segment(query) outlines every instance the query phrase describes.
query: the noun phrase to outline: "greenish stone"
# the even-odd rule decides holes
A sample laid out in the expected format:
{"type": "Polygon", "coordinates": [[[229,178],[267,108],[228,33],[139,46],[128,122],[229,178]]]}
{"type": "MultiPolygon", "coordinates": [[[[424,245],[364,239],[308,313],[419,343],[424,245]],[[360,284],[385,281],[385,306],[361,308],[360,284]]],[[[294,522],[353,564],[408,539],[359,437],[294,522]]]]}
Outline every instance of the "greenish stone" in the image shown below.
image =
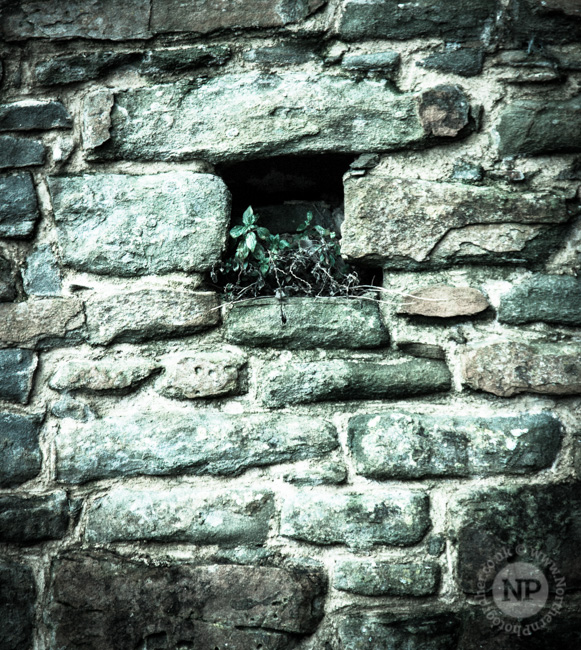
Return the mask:
{"type": "Polygon", "coordinates": [[[304,489],[286,498],[281,510],[281,534],[287,537],[321,545],[346,544],[352,547],[368,548],[376,544],[407,546],[420,542],[430,525],[428,496],[424,492],[396,489],[369,492],[345,491],[326,492],[320,489],[304,489]]]}
{"type": "Polygon", "coordinates": [[[497,313],[499,322],[514,324],[519,324],[537,321],[574,326],[581,326],[581,279],[570,276],[534,275],[515,286],[507,293],[502,295],[497,313]]]}
{"type": "Polygon", "coordinates": [[[283,477],[286,482],[298,485],[308,485],[312,486],[321,485],[338,485],[346,482],[348,475],[347,468],[342,458],[332,460],[318,459],[315,461],[304,464],[300,463],[295,464],[283,477]]]}
{"type": "Polygon", "coordinates": [[[274,507],[272,492],[244,489],[202,489],[186,486],[170,488],[138,488],[114,487],[104,496],[93,501],[87,510],[86,538],[89,543],[108,543],[118,541],[184,542],[198,544],[216,544],[229,546],[262,544],[267,538],[274,507]]]}
{"type": "Polygon", "coordinates": [[[41,453],[39,445],[39,435],[42,424],[42,417],[38,415],[24,415],[2,411],[0,417],[0,487],[5,488],[16,486],[34,478],[40,473],[41,465],[41,453]]]}
{"type": "Polygon", "coordinates": [[[161,274],[179,271],[190,272],[207,270],[218,261],[225,246],[226,232],[230,217],[230,194],[222,180],[215,176],[184,171],[149,175],[89,174],[78,176],[49,177],[48,182],[52,197],[60,249],[63,263],[78,270],[100,274],[126,276],[161,274]],[[87,231],[91,231],[91,237],[86,236],[87,231]]]}
{"type": "Polygon", "coordinates": [[[46,147],[39,141],[22,138],[18,138],[8,135],[0,136],[0,169],[35,166],[44,164],[46,156],[46,147]]]}
{"type": "Polygon", "coordinates": [[[368,300],[341,298],[287,298],[282,301],[274,299],[264,299],[228,306],[224,312],[224,324],[226,337],[229,342],[258,347],[281,347],[293,349],[322,347],[327,348],[373,348],[387,345],[389,338],[380,317],[378,303],[368,300]]]}
{"type": "Polygon", "coordinates": [[[294,404],[333,400],[383,399],[426,394],[450,390],[451,384],[451,375],[445,362],[428,359],[407,359],[403,358],[386,363],[344,361],[340,360],[309,362],[278,362],[266,368],[259,389],[259,395],[266,405],[276,407],[294,404]]]}
{"type": "Polygon", "coordinates": [[[97,479],[141,475],[167,475],[184,474],[237,475],[250,468],[319,457],[338,447],[337,433],[333,425],[318,418],[272,414],[241,416],[231,416],[215,411],[166,409],[132,413],[119,413],[82,424],[70,420],[62,421],[56,441],[58,481],[75,484],[97,479]]]}
{"type": "Polygon", "coordinates": [[[40,245],[32,250],[27,257],[25,265],[22,271],[23,286],[26,293],[30,296],[54,297],[62,295],[62,284],[60,268],[50,245],[40,245]]]}
{"type": "Polygon", "coordinates": [[[15,349],[0,350],[0,399],[23,404],[27,404],[32,388],[32,384],[34,373],[36,369],[38,361],[37,355],[29,350],[15,349]]]}
{"type": "Polygon", "coordinates": [[[4,558],[0,563],[0,650],[28,650],[32,647],[35,617],[36,589],[32,570],[28,566],[4,558]]]}
{"type": "Polygon", "coordinates": [[[333,586],[339,590],[366,596],[427,596],[432,595],[437,592],[440,576],[440,566],[434,563],[420,564],[400,564],[387,561],[376,561],[364,559],[352,559],[350,560],[340,560],[335,563],[335,569],[333,586]]]}
{"type": "MultiPolygon", "coordinates": [[[[40,215],[38,208],[36,193],[31,175],[27,173],[0,176],[0,195],[2,199],[0,203],[0,237],[27,237],[32,234],[36,223],[40,215]]],[[[0,162],[4,154],[0,145],[0,162]]],[[[10,166],[10,162],[5,166],[10,166]]],[[[0,136],[0,144],[2,139],[0,136]]]]}
{"type": "Polygon", "coordinates": [[[385,414],[354,416],[349,422],[349,444],[355,463],[356,471],[366,477],[377,479],[414,479],[432,477],[531,473],[551,466],[560,450],[562,430],[559,420],[546,413],[487,417],[423,415],[397,412],[385,414]]]}
{"type": "Polygon", "coordinates": [[[67,531],[70,513],[70,504],[65,492],[56,492],[47,496],[0,496],[0,542],[9,543],[35,543],[48,540],[54,540],[63,538],[67,531]]]}
{"type": "Polygon", "coordinates": [[[23,100],[23,101],[0,105],[0,131],[43,130],[55,128],[72,128],[72,117],[61,102],[33,100],[23,100]]]}
{"type": "Polygon", "coordinates": [[[395,51],[385,51],[366,54],[347,54],[342,58],[341,65],[346,70],[367,72],[370,71],[381,71],[388,74],[390,78],[396,75],[399,69],[401,58],[399,53],[395,51]]]}
{"type": "Polygon", "coordinates": [[[443,72],[451,73],[466,77],[474,77],[482,72],[484,58],[482,49],[476,48],[461,48],[459,49],[450,49],[432,54],[417,64],[427,69],[434,69],[443,72]]]}

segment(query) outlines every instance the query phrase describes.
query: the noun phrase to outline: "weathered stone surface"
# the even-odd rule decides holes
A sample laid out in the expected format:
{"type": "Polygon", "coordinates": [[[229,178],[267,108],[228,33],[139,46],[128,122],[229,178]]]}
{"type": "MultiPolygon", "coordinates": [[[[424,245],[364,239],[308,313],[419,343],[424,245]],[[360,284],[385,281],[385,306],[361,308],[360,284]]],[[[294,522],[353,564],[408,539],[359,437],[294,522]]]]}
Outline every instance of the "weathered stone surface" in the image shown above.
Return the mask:
{"type": "MultiPolygon", "coordinates": [[[[581,540],[581,498],[577,484],[554,485],[501,489],[481,490],[461,500],[456,506],[454,530],[458,530],[459,578],[461,588],[468,593],[477,593],[479,580],[489,587],[496,574],[506,563],[504,551],[515,560],[518,544],[528,549],[528,553],[519,553],[518,561],[537,563],[541,558],[534,559],[534,552],[545,553],[558,567],[559,575],[566,576],[566,589],[578,589],[581,585],[581,560],[578,550],[581,540]],[[497,562],[498,570],[486,573],[486,563],[490,560],[497,562]],[[500,561],[494,557],[498,552],[501,556],[500,561]]],[[[551,571],[544,572],[552,587],[551,571]]]]}
{"type": "Polygon", "coordinates": [[[266,650],[289,650],[296,645],[288,634],[304,634],[313,631],[323,614],[323,600],[326,588],[325,581],[318,571],[232,565],[210,565],[196,566],[185,564],[153,566],[107,556],[73,555],[57,561],[53,567],[51,586],[54,596],[48,617],[48,623],[54,647],[83,648],[90,650],[126,650],[130,648],[184,648],[244,650],[259,648],[266,650]]]}
{"type": "Polygon", "coordinates": [[[468,287],[454,287],[446,285],[434,285],[419,289],[412,289],[399,306],[398,313],[410,315],[417,315],[430,317],[445,318],[474,315],[483,312],[490,306],[487,299],[479,290],[468,287]]]}
{"type": "Polygon", "coordinates": [[[41,300],[30,300],[19,303],[6,303],[0,304],[0,343],[25,347],[48,347],[64,339],[67,335],[75,333],[84,323],[84,317],[82,305],[76,298],[49,298],[41,300]]]}
{"type": "Polygon", "coordinates": [[[270,414],[242,416],[230,416],[214,411],[158,409],[135,414],[117,413],[82,425],[71,421],[63,422],[56,441],[57,453],[57,477],[62,482],[79,483],[102,478],[138,475],[164,475],[181,473],[196,474],[233,475],[242,473],[247,468],[322,456],[338,446],[337,433],[333,425],[319,418],[270,414]]]}
{"type": "Polygon", "coordinates": [[[232,546],[263,543],[268,535],[270,522],[273,512],[273,497],[269,491],[222,489],[201,489],[191,486],[161,489],[113,487],[105,496],[98,498],[88,507],[86,534],[89,543],[101,543],[142,540],[164,542],[185,542],[199,544],[216,544],[232,546]]]}
{"type": "Polygon", "coordinates": [[[488,417],[425,415],[398,412],[380,415],[357,415],[349,421],[349,445],[353,455],[356,471],[371,479],[416,479],[428,476],[459,476],[530,473],[551,466],[559,452],[562,434],[561,426],[558,420],[549,414],[526,414],[488,417]]]}
{"type": "Polygon", "coordinates": [[[539,42],[548,43],[578,43],[581,36],[581,10],[576,0],[513,0],[509,6],[512,31],[524,48],[532,37],[539,42]]]}
{"type": "MultiPolygon", "coordinates": [[[[220,76],[196,85],[180,83],[132,89],[115,93],[115,105],[112,109],[110,139],[90,154],[98,159],[155,160],[184,160],[201,158],[214,162],[239,160],[285,154],[350,153],[397,150],[407,146],[428,145],[443,142],[436,135],[449,139],[457,133],[469,110],[468,99],[457,87],[440,87],[433,98],[427,93],[423,94],[422,104],[430,114],[437,112],[439,123],[449,120],[454,128],[426,129],[426,120],[421,121],[415,94],[396,93],[387,81],[356,80],[344,77],[293,72],[266,75],[258,72],[220,76]],[[436,100],[441,106],[439,112],[431,108],[436,100]]],[[[462,135],[471,131],[467,123],[462,135]]]]}
{"type": "Polygon", "coordinates": [[[60,419],[69,418],[80,421],[87,421],[92,415],[91,411],[86,403],[69,395],[65,394],[51,406],[51,414],[60,419]]]}
{"type": "Polygon", "coordinates": [[[15,271],[14,264],[8,259],[0,255],[0,302],[11,301],[16,297],[17,293],[15,277],[15,271]]]}
{"type": "MultiPolygon", "coordinates": [[[[363,177],[351,177],[345,181],[345,219],[342,229],[342,252],[353,259],[395,267],[405,268],[423,263],[444,264],[454,260],[455,249],[439,252],[438,248],[451,233],[464,233],[464,241],[469,244],[473,241],[473,228],[486,228],[483,238],[507,224],[512,229],[515,223],[530,227],[538,224],[565,223],[570,217],[563,194],[554,193],[539,193],[505,190],[497,187],[471,186],[464,184],[395,178],[372,172],[363,177]]],[[[498,259],[494,249],[499,247],[493,244],[487,255],[475,256],[477,261],[490,262],[498,259]]],[[[465,257],[469,257],[473,251],[468,251],[465,257]]]]}
{"type": "Polygon", "coordinates": [[[354,362],[338,360],[311,362],[278,362],[271,367],[266,369],[260,390],[261,399],[266,405],[277,407],[299,403],[305,403],[328,400],[382,399],[425,394],[449,390],[451,386],[451,376],[446,364],[441,361],[426,359],[398,359],[387,363],[363,362],[354,362]]]}
{"type": "Polygon", "coordinates": [[[128,389],[151,375],[158,366],[155,362],[139,358],[117,358],[109,359],[105,358],[100,360],[85,360],[77,359],[61,362],[49,382],[51,388],[61,391],[79,390],[94,391],[107,391],[128,389]]]}
{"type": "Polygon", "coordinates": [[[498,313],[499,321],[512,324],[519,324],[538,321],[575,326],[581,325],[581,280],[570,276],[536,275],[523,281],[501,297],[498,313]]]}
{"type": "Polygon", "coordinates": [[[478,48],[461,48],[459,49],[449,49],[429,55],[427,58],[419,62],[419,65],[427,69],[433,69],[444,72],[453,73],[465,77],[470,77],[478,75],[482,72],[484,58],[482,49],[478,48]]]}
{"type": "Polygon", "coordinates": [[[395,51],[386,51],[367,54],[347,54],[342,58],[341,65],[344,69],[355,71],[364,71],[364,72],[377,70],[388,74],[390,78],[398,72],[401,58],[399,53],[395,51]]]}
{"type": "Polygon", "coordinates": [[[556,152],[581,151],[581,97],[576,97],[568,101],[550,102],[546,101],[540,102],[529,101],[514,102],[501,114],[497,129],[499,136],[499,147],[501,155],[508,156],[520,154],[533,155],[556,152]]]}
{"type": "Polygon", "coordinates": [[[0,169],[15,167],[24,167],[38,165],[42,165],[45,160],[46,151],[44,145],[38,141],[21,138],[16,138],[12,136],[5,135],[0,137],[0,169]]]}
{"type": "Polygon", "coordinates": [[[335,562],[334,580],[333,584],[334,588],[339,590],[367,596],[427,596],[436,593],[439,584],[440,574],[440,567],[435,563],[419,564],[399,564],[386,561],[375,561],[363,559],[348,559],[335,562]]]}
{"type": "Polygon", "coordinates": [[[56,128],[72,128],[72,118],[63,104],[55,101],[45,101],[29,99],[9,104],[0,104],[0,131],[41,130],[56,128]]]}
{"type": "Polygon", "coordinates": [[[35,612],[36,590],[32,570],[25,565],[16,563],[10,560],[1,560],[0,565],[0,650],[27,650],[32,647],[35,612]]]}
{"type": "Polygon", "coordinates": [[[43,418],[37,415],[23,415],[7,412],[0,412],[0,487],[5,488],[21,484],[37,476],[41,468],[41,454],[39,444],[39,434],[43,418]]]}
{"type": "Polygon", "coordinates": [[[426,134],[438,137],[455,137],[468,126],[470,119],[470,105],[463,90],[457,86],[449,85],[443,85],[422,93],[419,99],[418,105],[420,120],[426,134]]]}
{"type": "Polygon", "coordinates": [[[41,245],[33,249],[26,259],[26,263],[22,271],[23,286],[26,293],[30,296],[53,297],[60,296],[62,293],[61,275],[59,266],[51,247],[48,245],[41,245]]]}
{"type": "Polygon", "coordinates": [[[140,60],[141,55],[137,53],[132,53],[105,51],[88,52],[61,55],[41,60],[34,66],[34,75],[38,83],[42,85],[59,85],[96,79],[113,68],[140,60]]]}
{"type": "Polygon", "coordinates": [[[150,35],[148,27],[150,11],[150,0],[68,0],[64,3],[59,0],[23,0],[15,3],[9,3],[4,12],[2,25],[5,39],[9,41],[39,38],[59,39],[75,37],[93,39],[117,40],[146,38],[150,35]]]}
{"type": "Polygon", "coordinates": [[[25,404],[27,403],[32,387],[33,376],[38,362],[37,355],[28,350],[10,349],[6,350],[0,350],[0,399],[25,404]]]}
{"type": "Polygon", "coordinates": [[[283,475],[284,481],[297,485],[308,485],[312,486],[321,485],[338,485],[346,482],[348,474],[346,465],[341,458],[338,458],[329,460],[319,459],[315,461],[295,464],[292,468],[283,475]]]}
{"type": "Polygon", "coordinates": [[[160,50],[153,50],[145,52],[139,67],[140,74],[157,77],[169,73],[174,74],[194,69],[202,66],[221,65],[229,59],[231,54],[231,48],[227,45],[216,44],[210,45],[200,45],[160,50]]]}
{"type": "MultiPolygon", "coordinates": [[[[39,214],[37,199],[31,175],[26,173],[4,176],[0,176],[0,194],[2,198],[0,204],[0,237],[27,237],[32,233],[39,214]]],[[[0,136],[0,162],[2,158],[2,140],[0,136]]]]}
{"type": "Polygon", "coordinates": [[[535,8],[541,13],[561,12],[569,16],[577,17],[581,17],[581,7],[576,0],[528,0],[529,4],[535,8]]]}
{"type": "Polygon", "coordinates": [[[404,340],[404,341],[397,341],[397,348],[406,354],[416,357],[440,360],[445,360],[446,357],[444,349],[439,345],[404,340]]]}
{"type": "Polygon", "coordinates": [[[390,340],[381,320],[377,303],[367,300],[332,298],[288,298],[283,301],[272,299],[263,299],[250,303],[242,303],[225,309],[224,316],[226,339],[234,343],[259,347],[312,348],[318,347],[331,348],[372,348],[387,345],[390,340]]]}
{"type": "Polygon", "coordinates": [[[181,399],[192,399],[233,394],[239,391],[240,370],[245,364],[247,359],[243,352],[224,351],[205,353],[176,353],[162,357],[161,362],[164,368],[164,373],[156,385],[156,389],[166,397],[181,399]]]}
{"type": "Polygon", "coordinates": [[[385,38],[402,40],[424,36],[443,37],[456,41],[479,37],[487,24],[495,18],[497,0],[476,0],[467,5],[465,0],[449,0],[444,3],[434,3],[429,0],[421,0],[411,3],[400,3],[395,0],[341,0],[336,31],[345,39],[378,38],[385,38]]]}
{"type": "Polygon", "coordinates": [[[304,43],[300,41],[290,41],[271,46],[263,47],[258,47],[247,50],[242,53],[243,59],[248,62],[269,68],[270,66],[281,65],[288,66],[293,64],[298,65],[313,61],[321,60],[320,58],[313,50],[312,44],[304,43]]]}
{"type": "Polygon", "coordinates": [[[108,295],[95,295],[86,300],[85,307],[89,337],[92,342],[102,344],[114,341],[138,341],[188,335],[216,325],[220,322],[219,300],[214,292],[194,292],[190,289],[173,289],[168,287],[134,290],[108,295]]]}
{"type": "Polygon", "coordinates": [[[453,170],[451,175],[451,179],[467,183],[476,183],[482,181],[485,174],[484,169],[480,163],[460,158],[454,162],[453,170]]]}
{"type": "Polygon", "coordinates": [[[93,92],[88,93],[84,100],[82,108],[82,140],[84,149],[91,149],[100,146],[109,139],[111,123],[110,113],[114,103],[114,95],[110,89],[101,88],[93,92]]]}
{"type": "Polygon", "coordinates": [[[60,539],[65,535],[69,520],[69,502],[65,492],[56,492],[47,496],[6,496],[0,497],[0,542],[15,543],[35,543],[48,540],[60,539]]]}
{"type": "Polygon", "coordinates": [[[579,346],[548,343],[536,343],[528,344],[503,341],[495,343],[466,347],[461,356],[463,382],[472,388],[495,394],[504,397],[508,397],[525,392],[556,395],[581,394],[581,351],[579,346]]]}
{"type": "Polygon", "coordinates": [[[384,544],[406,546],[420,541],[430,525],[428,496],[423,492],[404,490],[394,490],[375,492],[324,492],[316,490],[301,491],[292,496],[286,498],[281,511],[281,535],[317,544],[347,544],[354,547],[369,547],[375,544],[384,544]]]}
{"type": "Polygon", "coordinates": [[[150,175],[130,175],[108,174],[56,177],[48,179],[54,207],[60,249],[64,263],[76,269],[96,273],[124,276],[160,274],[178,271],[193,272],[206,270],[219,260],[225,246],[226,232],[230,216],[230,194],[222,180],[214,175],[181,171],[150,175]],[[92,237],[86,237],[87,230],[91,232],[92,237]]]}

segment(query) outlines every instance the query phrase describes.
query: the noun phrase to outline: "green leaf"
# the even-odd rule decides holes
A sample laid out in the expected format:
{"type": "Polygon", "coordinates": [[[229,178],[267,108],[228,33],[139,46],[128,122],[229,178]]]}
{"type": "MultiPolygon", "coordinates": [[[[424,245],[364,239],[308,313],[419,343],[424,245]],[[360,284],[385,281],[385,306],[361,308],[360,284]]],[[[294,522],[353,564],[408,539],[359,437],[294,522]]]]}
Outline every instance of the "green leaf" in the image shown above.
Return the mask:
{"type": "Polygon", "coordinates": [[[242,219],[243,219],[243,223],[248,226],[254,224],[256,221],[256,217],[251,206],[250,206],[244,211],[242,219]]]}
{"type": "Polygon", "coordinates": [[[230,233],[231,237],[236,238],[240,237],[241,235],[245,234],[246,230],[245,226],[241,225],[237,225],[230,230],[230,233]]]}
{"type": "Polygon", "coordinates": [[[329,232],[328,230],[319,225],[315,225],[314,228],[320,235],[324,236],[328,236],[329,232]]]}
{"type": "Polygon", "coordinates": [[[252,252],[255,250],[257,242],[256,234],[253,232],[249,232],[246,236],[245,243],[250,252],[252,252]]]}
{"type": "Polygon", "coordinates": [[[312,220],[313,216],[312,212],[308,212],[307,215],[305,222],[302,224],[297,228],[297,232],[302,232],[309,228],[310,225],[312,220]]]}
{"type": "Polygon", "coordinates": [[[271,235],[270,231],[266,228],[262,227],[257,227],[256,231],[259,237],[264,240],[268,240],[268,238],[272,236],[271,235]]]}

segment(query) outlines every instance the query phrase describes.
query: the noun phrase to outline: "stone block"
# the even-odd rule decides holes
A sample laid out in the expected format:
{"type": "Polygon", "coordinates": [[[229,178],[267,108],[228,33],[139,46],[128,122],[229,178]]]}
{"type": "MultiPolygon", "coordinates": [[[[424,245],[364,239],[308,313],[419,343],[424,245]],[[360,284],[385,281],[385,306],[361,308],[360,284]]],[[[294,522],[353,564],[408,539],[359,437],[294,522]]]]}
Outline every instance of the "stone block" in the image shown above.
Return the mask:
{"type": "Polygon", "coordinates": [[[40,473],[41,465],[41,454],[39,444],[39,434],[42,423],[42,417],[35,415],[23,415],[4,411],[0,413],[0,488],[7,488],[16,486],[34,478],[40,473]]]}
{"type": "Polygon", "coordinates": [[[76,390],[93,392],[110,391],[118,391],[131,388],[151,375],[159,366],[155,362],[144,359],[126,357],[128,358],[99,359],[101,360],[77,359],[61,362],[49,381],[49,386],[55,390],[64,391],[76,390]]]}
{"type": "Polygon", "coordinates": [[[44,146],[41,142],[22,138],[18,138],[8,135],[0,136],[0,169],[25,167],[45,164],[46,150],[44,146]]]}
{"type": "Polygon", "coordinates": [[[17,296],[17,290],[15,276],[15,268],[13,263],[8,259],[0,255],[0,302],[11,301],[17,296]]]}
{"type": "Polygon", "coordinates": [[[66,493],[62,492],[56,492],[46,496],[0,496],[0,542],[30,544],[50,540],[62,539],[67,531],[70,513],[70,505],[66,493]]]}
{"type": "Polygon", "coordinates": [[[389,337],[380,318],[378,303],[367,300],[340,298],[295,298],[280,300],[272,299],[264,299],[226,307],[224,315],[225,332],[227,340],[233,343],[258,347],[281,347],[293,349],[308,348],[373,348],[388,345],[389,337]]]}
{"type": "MultiPolygon", "coordinates": [[[[0,195],[2,199],[0,203],[0,237],[26,237],[32,234],[37,220],[40,217],[36,194],[31,175],[27,173],[20,173],[15,175],[0,176],[0,195]]],[[[0,152],[0,161],[4,155],[0,152]]],[[[0,136],[0,151],[2,148],[0,136]]]]}
{"type": "Polygon", "coordinates": [[[203,45],[190,46],[160,50],[151,50],[144,53],[143,58],[139,66],[140,73],[147,76],[164,77],[168,74],[174,74],[181,73],[204,66],[214,66],[223,64],[231,57],[231,49],[229,45],[215,44],[210,45],[202,44],[203,45]]]}
{"type": "Polygon", "coordinates": [[[41,245],[34,248],[27,257],[25,265],[22,271],[22,277],[24,290],[29,296],[52,297],[60,296],[62,292],[61,272],[56,258],[50,245],[41,245]]]}
{"type": "Polygon", "coordinates": [[[52,404],[51,409],[51,414],[60,419],[69,418],[80,421],[86,421],[94,416],[89,407],[84,401],[74,398],[67,394],[63,394],[61,398],[52,404]]]}
{"type": "Polygon", "coordinates": [[[117,413],[82,425],[71,421],[62,422],[56,442],[57,452],[57,475],[59,482],[80,483],[95,479],[141,475],[206,474],[217,475],[236,475],[251,467],[262,466],[319,457],[338,447],[337,433],[333,425],[319,418],[268,414],[241,416],[231,416],[215,411],[202,411],[191,408],[187,410],[159,409],[136,413],[117,413]]]}
{"type": "Polygon", "coordinates": [[[488,417],[427,415],[395,412],[381,415],[357,415],[349,421],[349,446],[353,455],[356,471],[366,477],[376,479],[414,479],[433,477],[508,474],[524,474],[551,467],[561,447],[562,430],[559,420],[546,413],[488,417]]]}
{"type": "Polygon", "coordinates": [[[474,389],[491,393],[503,397],[508,397],[524,392],[553,395],[568,395],[581,393],[581,350],[579,346],[537,342],[529,344],[503,341],[494,343],[468,346],[461,352],[462,378],[464,383],[474,389]]]}
{"type": "Polygon", "coordinates": [[[32,388],[32,383],[35,370],[38,362],[37,355],[29,350],[11,349],[0,350],[0,399],[23,404],[27,404],[32,388]]]}
{"type": "Polygon", "coordinates": [[[402,301],[398,310],[400,314],[442,318],[477,315],[490,307],[487,299],[479,290],[468,287],[454,287],[446,285],[434,285],[423,288],[412,289],[402,301]]]}
{"type": "Polygon", "coordinates": [[[287,537],[320,545],[345,544],[354,547],[366,548],[379,544],[384,545],[407,546],[420,542],[430,525],[428,496],[424,492],[398,489],[359,492],[354,490],[329,492],[317,488],[308,491],[304,489],[285,499],[281,513],[281,534],[287,537]]]}
{"type": "Polygon", "coordinates": [[[437,70],[446,73],[450,73],[465,77],[471,77],[479,75],[482,71],[484,59],[483,49],[478,48],[461,48],[457,49],[447,49],[441,52],[436,52],[430,55],[417,64],[427,69],[437,70]]]}
{"type": "Polygon", "coordinates": [[[299,65],[313,61],[320,61],[320,57],[315,52],[311,43],[304,43],[300,41],[292,41],[288,42],[282,42],[276,45],[263,47],[258,47],[246,50],[242,54],[244,61],[268,68],[279,65],[289,66],[290,65],[299,65]]]}
{"type": "Polygon", "coordinates": [[[345,483],[348,476],[348,470],[341,456],[333,459],[317,459],[314,461],[308,461],[296,463],[287,471],[283,475],[283,479],[287,482],[296,485],[308,486],[325,485],[339,485],[345,483]]]}
{"type": "Polygon", "coordinates": [[[335,589],[365,596],[427,596],[435,594],[438,588],[440,579],[440,566],[434,563],[418,564],[402,564],[384,560],[352,559],[343,559],[335,562],[334,580],[333,585],[335,589]]]}
{"type": "Polygon", "coordinates": [[[210,174],[199,174],[187,171],[180,171],[149,175],[89,174],[78,176],[50,177],[48,181],[53,201],[60,250],[64,264],[79,270],[100,274],[126,276],[205,271],[218,261],[224,248],[230,216],[230,194],[222,180],[210,174]],[[86,238],[87,230],[93,234],[86,238]]]}
{"type": "Polygon", "coordinates": [[[310,362],[278,362],[265,369],[259,390],[260,397],[265,404],[272,407],[329,400],[385,399],[426,394],[450,390],[451,384],[451,375],[445,362],[428,359],[411,359],[401,358],[388,363],[366,362],[356,362],[337,360],[310,362]]]}
{"type": "Polygon", "coordinates": [[[419,98],[418,105],[420,120],[426,134],[435,137],[457,137],[471,122],[471,108],[466,96],[460,87],[452,85],[443,85],[423,92],[419,98]]]}
{"type": "Polygon", "coordinates": [[[107,72],[117,67],[141,61],[140,53],[132,53],[108,51],[90,51],[77,53],[60,55],[39,60],[34,67],[34,77],[39,85],[62,85],[72,83],[90,81],[98,78],[107,72]]]}
{"type": "Polygon", "coordinates": [[[68,111],[62,103],[54,101],[34,100],[30,99],[8,104],[0,104],[0,131],[12,131],[45,130],[56,128],[72,128],[72,119],[68,111]]]}
{"type": "Polygon", "coordinates": [[[36,594],[36,587],[32,571],[28,566],[9,560],[0,560],[0,650],[28,650],[32,647],[35,616],[36,594]]]}
{"type": "Polygon", "coordinates": [[[273,514],[273,495],[267,491],[240,489],[202,489],[192,486],[185,486],[170,488],[128,488],[120,486],[111,489],[105,496],[95,499],[87,509],[86,536],[89,543],[107,544],[113,542],[147,541],[164,542],[184,542],[203,545],[214,544],[229,546],[262,544],[268,536],[271,518],[273,514]]]}
{"type": "Polygon", "coordinates": [[[512,0],[509,6],[509,15],[512,32],[518,43],[525,47],[533,37],[537,42],[551,44],[578,43],[581,36],[581,10],[576,0],[512,0]]]}
{"type": "Polygon", "coordinates": [[[399,52],[387,50],[389,51],[361,54],[354,53],[347,54],[342,58],[341,65],[344,69],[359,72],[380,71],[385,74],[390,78],[394,77],[399,69],[401,58],[399,52]]]}

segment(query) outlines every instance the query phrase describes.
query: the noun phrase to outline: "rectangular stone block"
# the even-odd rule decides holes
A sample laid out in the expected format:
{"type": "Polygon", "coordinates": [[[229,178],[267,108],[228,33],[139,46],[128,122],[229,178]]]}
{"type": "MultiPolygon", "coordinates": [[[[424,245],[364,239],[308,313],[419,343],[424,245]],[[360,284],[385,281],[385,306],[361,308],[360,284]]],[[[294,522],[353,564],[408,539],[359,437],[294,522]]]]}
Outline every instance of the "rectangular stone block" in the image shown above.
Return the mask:
{"type": "Polygon", "coordinates": [[[1,255],[0,256],[0,302],[8,302],[14,300],[17,295],[16,274],[16,270],[14,261],[1,255]]]}
{"type": "Polygon", "coordinates": [[[59,265],[51,246],[42,244],[33,248],[26,258],[25,266],[21,270],[24,290],[28,296],[57,297],[62,295],[62,278],[59,265]]]}
{"type": "Polygon", "coordinates": [[[45,164],[46,150],[43,144],[39,141],[13,137],[14,136],[4,135],[0,137],[0,169],[25,167],[45,164]]]}
{"type": "Polygon", "coordinates": [[[0,237],[26,237],[32,234],[39,215],[37,199],[32,177],[29,173],[21,173],[0,177],[0,237]]]}
{"type": "Polygon", "coordinates": [[[72,128],[72,118],[64,105],[59,102],[53,101],[24,100],[8,104],[0,104],[0,131],[43,130],[55,128],[72,128]]]}
{"type": "Polygon", "coordinates": [[[28,566],[8,560],[0,560],[0,650],[27,650],[32,647],[35,616],[36,592],[34,577],[32,571],[28,566]]]}
{"type": "Polygon", "coordinates": [[[433,595],[437,591],[440,579],[440,566],[434,563],[418,564],[400,564],[389,561],[360,559],[343,559],[335,562],[335,568],[333,585],[335,589],[366,596],[426,596],[433,595]]]}
{"type": "Polygon", "coordinates": [[[38,362],[37,356],[29,350],[10,349],[8,350],[0,350],[0,399],[23,404],[27,404],[32,387],[33,376],[38,362]]]}
{"type": "Polygon", "coordinates": [[[431,477],[507,474],[522,474],[540,470],[552,465],[561,447],[562,428],[558,419],[546,413],[486,417],[429,415],[396,412],[385,414],[354,416],[349,422],[349,444],[355,463],[356,471],[366,477],[376,479],[415,479],[431,477]]]}
{"type": "Polygon", "coordinates": [[[49,177],[48,181],[53,201],[60,250],[64,264],[79,270],[100,274],[126,276],[205,271],[218,261],[224,248],[230,216],[230,194],[222,180],[212,175],[182,171],[148,175],[90,174],[79,176],[49,177]]]}
{"type": "Polygon", "coordinates": [[[227,340],[233,343],[257,347],[312,348],[369,348],[380,347],[388,344],[389,337],[380,316],[378,303],[365,300],[342,298],[308,298],[291,297],[281,301],[274,299],[263,299],[249,303],[235,304],[224,309],[224,326],[227,340]]]}
{"type": "Polygon", "coordinates": [[[216,544],[229,546],[262,544],[268,536],[271,518],[273,514],[273,498],[271,492],[258,490],[202,489],[192,486],[169,488],[136,488],[114,487],[104,496],[94,500],[87,509],[86,538],[89,543],[107,544],[113,542],[147,541],[166,542],[184,542],[203,545],[216,544]]]}
{"type": "Polygon", "coordinates": [[[41,454],[39,444],[39,434],[42,423],[42,417],[37,415],[22,415],[5,411],[0,413],[0,488],[6,488],[16,486],[34,478],[40,473],[41,465],[41,454]]]}
{"type": "Polygon", "coordinates": [[[420,542],[430,526],[428,495],[420,491],[402,490],[364,491],[342,491],[328,492],[316,488],[310,491],[303,490],[285,499],[281,513],[281,535],[316,544],[346,544],[353,547],[367,548],[378,544],[406,546],[420,542]]]}
{"type": "Polygon", "coordinates": [[[190,408],[186,410],[153,410],[137,413],[118,413],[82,424],[70,420],[62,422],[56,442],[57,452],[57,475],[59,482],[80,483],[96,479],[142,475],[209,474],[214,475],[238,475],[248,468],[319,457],[338,447],[337,433],[334,426],[319,418],[270,414],[242,416],[230,416],[214,411],[202,411],[190,408]]]}
{"type": "Polygon", "coordinates": [[[0,542],[9,543],[35,543],[63,538],[67,531],[70,513],[70,505],[65,492],[56,492],[46,496],[8,496],[0,497],[0,542]]]}
{"type": "Polygon", "coordinates": [[[140,53],[132,53],[108,51],[90,51],[77,53],[61,55],[39,60],[34,67],[34,77],[39,85],[59,85],[93,80],[115,67],[132,63],[141,59],[140,53]]]}

